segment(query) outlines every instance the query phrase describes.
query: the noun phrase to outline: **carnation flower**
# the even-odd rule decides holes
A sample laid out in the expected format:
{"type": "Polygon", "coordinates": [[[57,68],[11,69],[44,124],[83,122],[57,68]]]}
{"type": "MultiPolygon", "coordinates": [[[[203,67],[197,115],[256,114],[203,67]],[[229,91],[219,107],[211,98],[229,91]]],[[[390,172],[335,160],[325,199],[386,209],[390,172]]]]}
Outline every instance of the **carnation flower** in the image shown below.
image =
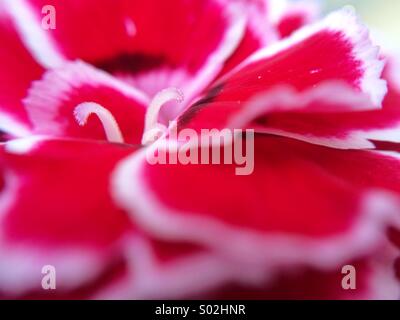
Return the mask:
{"type": "MultiPolygon", "coordinates": [[[[399,298],[399,285],[395,272],[399,245],[400,141],[400,87],[394,58],[384,55],[370,39],[368,29],[349,7],[319,18],[314,2],[295,3],[263,0],[148,0],[78,1],[6,0],[0,6],[1,69],[0,78],[0,127],[3,133],[0,155],[0,296],[18,298],[119,298],[142,299],[165,298],[305,298],[358,299],[399,298]],[[235,163],[149,163],[148,155],[163,152],[171,159],[179,150],[162,148],[172,142],[172,133],[188,130],[199,134],[204,130],[249,130],[254,133],[254,168],[250,175],[235,175],[235,163]],[[50,4],[57,8],[57,27],[53,31],[42,28],[42,6],[50,4]],[[42,290],[43,266],[55,266],[57,290],[42,290]],[[345,270],[355,270],[357,287],[345,288],[343,280],[345,270]]],[[[191,151],[223,152],[235,142],[248,143],[251,136],[243,135],[216,144],[192,146],[191,151]]]]}

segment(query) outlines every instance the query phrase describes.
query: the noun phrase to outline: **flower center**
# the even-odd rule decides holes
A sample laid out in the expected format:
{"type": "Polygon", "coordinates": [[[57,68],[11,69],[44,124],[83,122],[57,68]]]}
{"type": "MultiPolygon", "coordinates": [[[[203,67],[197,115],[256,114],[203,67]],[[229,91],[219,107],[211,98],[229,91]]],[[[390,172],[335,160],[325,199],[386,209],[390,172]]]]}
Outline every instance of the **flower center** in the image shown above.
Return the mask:
{"type": "MultiPolygon", "coordinates": [[[[158,122],[159,113],[164,104],[173,100],[179,102],[183,102],[183,94],[179,89],[173,88],[169,88],[161,91],[155,95],[148,108],[145,117],[145,123],[144,132],[142,138],[142,145],[149,145],[158,139],[166,132],[167,128],[166,126],[158,122]]],[[[109,110],[94,102],[86,102],[78,105],[74,110],[74,116],[80,126],[86,125],[90,115],[95,114],[100,120],[105,132],[108,141],[116,143],[124,143],[124,139],[117,122],[109,110]]]]}

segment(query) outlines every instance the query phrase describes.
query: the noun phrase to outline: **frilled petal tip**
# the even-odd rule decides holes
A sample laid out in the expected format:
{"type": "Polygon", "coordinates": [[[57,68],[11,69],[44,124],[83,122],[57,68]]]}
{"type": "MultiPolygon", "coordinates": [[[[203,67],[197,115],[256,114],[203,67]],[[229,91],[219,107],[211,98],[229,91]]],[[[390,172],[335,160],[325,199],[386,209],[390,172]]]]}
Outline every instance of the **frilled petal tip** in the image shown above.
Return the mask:
{"type": "MultiPolygon", "coordinates": [[[[274,61],[275,68],[279,66],[282,74],[287,76],[289,82],[300,88],[310,85],[311,81],[321,81],[329,78],[338,80],[343,79],[354,87],[368,94],[375,105],[380,105],[387,91],[386,83],[381,77],[385,62],[379,58],[379,48],[370,41],[368,28],[360,20],[352,7],[346,7],[341,10],[332,13],[320,22],[305,27],[299,30],[287,39],[279,42],[275,45],[268,47],[257,52],[236,69],[241,73],[258,72],[262,76],[268,76],[262,73],[269,69],[261,68],[262,65],[270,67],[274,61]],[[308,76],[308,81],[299,75],[308,76]],[[298,82],[301,78],[302,82],[298,82]]],[[[274,72],[270,69],[269,73],[274,72]]]]}
{"type": "Polygon", "coordinates": [[[397,176],[390,176],[399,165],[398,159],[365,151],[345,152],[280,138],[257,137],[255,144],[254,174],[246,176],[236,176],[233,165],[179,164],[149,164],[145,150],[123,161],[113,177],[114,198],[130,214],[140,227],[157,239],[195,243],[210,249],[236,265],[242,265],[246,273],[239,276],[245,278],[249,271],[259,280],[267,274],[274,274],[281,269],[290,269],[296,265],[304,265],[324,271],[334,270],[340,265],[369,254],[378,246],[387,242],[386,229],[391,225],[399,225],[398,202],[391,192],[399,192],[397,176]],[[388,177],[383,180],[377,177],[388,177]]]}

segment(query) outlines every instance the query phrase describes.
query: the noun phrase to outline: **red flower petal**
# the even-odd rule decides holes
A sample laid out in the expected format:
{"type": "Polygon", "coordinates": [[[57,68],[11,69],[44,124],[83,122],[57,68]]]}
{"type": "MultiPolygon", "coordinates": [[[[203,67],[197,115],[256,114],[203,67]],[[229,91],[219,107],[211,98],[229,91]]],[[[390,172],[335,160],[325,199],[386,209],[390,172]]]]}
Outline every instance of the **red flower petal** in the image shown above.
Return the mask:
{"type": "MultiPolygon", "coordinates": [[[[31,288],[25,288],[18,292],[2,292],[2,288],[0,286],[0,299],[37,300],[70,300],[93,299],[95,294],[104,290],[112,283],[119,280],[121,276],[126,270],[126,264],[124,259],[116,257],[102,267],[102,271],[93,270],[91,277],[90,277],[78,285],[70,287],[64,285],[58,286],[57,290],[43,290],[40,286],[43,274],[37,277],[35,285],[31,288]]],[[[73,272],[81,272],[87,275],[87,269],[80,270],[76,270],[73,272]]],[[[37,274],[43,266],[37,265],[37,270],[33,271],[37,274]]],[[[15,279],[13,279],[11,285],[15,284],[15,279]]],[[[32,272],[32,270],[27,270],[27,272],[32,272]]],[[[56,267],[56,276],[58,275],[56,267]]]]}
{"type": "Polygon", "coordinates": [[[320,12],[319,3],[314,0],[306,0],[298,1],[294,2],[286,0],[269,0],[271,4],[270,5],[271,10],[270,14],[270,18],[272,22],[277,30],[281,38],[284,38],[289,36],[302,27],[306,25],[315,21],[320,12]]]}
{"type": "MultiPolygon", "coordinates": [[[[333,113],[309,112],[291,112],[270,113],[266,116],[256,118],[257,122],[249,126],[256,128],[261,132],[279,134],[306,141],[338,148],[374,148],[374,144],[370,140],[377,141],[400,142],[400,90],[396,90],[396,80],[390,75],[394,66],[390,63],[385,72],[385,77],[388,81],[389,87],[389,92],[383,102],[383,108],[375,110],[362,110],[362,97],[360,101],[348,99],[348,110],[333,110],[333,113]],[[351,111],[352,106],[358,108],[351,111]]],[[[352,95],[344,92],[335,94],[333,90],[326,95],[326,100],[335,99],[345,100],[344,97],[352,95]]],[[[293,105],[301,105],[302,101],[301,96],[293,97],[293,105]]],[[[243,114],[249,115],[252,110],[245,110],[236,117],[246,120],[243,114]]],[[[258,102],[259,106],[266,104],[269,99],[267,94],[263,103],[263,97],[258,102]]],[[[310,106],[303,108],[309,110],[310,106]]],[[[308,96],[313,95],[309,91],[308,96]]]]}
{"type": "Polygon", "coordinates": [[[142,93],[103,72],[81,62],[67,64],[60,68],[46,72],[42,80],[35,82],[31,88],[28,96],[24,102],[36,133],[48,135],[55,137],[75,137],[102,140],[106,140],[105,131],[101,123],[93,115],[93,119],[89,118],[87,124],[83,126],[79,125],[74,115],[75,108],[80,104],[86,102],[95,102],[109,110],[117,122],[126,142],[133,144],[139,144],[143,133],[145,111],[149,101],[142,93]]]}
{"type": "Polygon", "coordinates": [[[61,288],[73,288],[94,277],[107,267],[107,263],[119,255],[118,244],[126,233],[134,231],[133,226],[128,216],[115,205],[109,194],[109,177],[117,162],[135,150],[126,146],[109,144],[71,141],[51,141],[31,137],[21,140],[14,140],[3,145],[0,158],[2,183],[0,203],[1,208],[0,275],[0,291],[18,294],[25,291],[40,288],[41,270],[44,265],[54,265],[57,269],[57,281],[61,288]],[[89,274],[78,270],[91,270],[89,274]]]}
{"type": "Polygon", "coordinates": [[[226,286],[213,293],[208,293],[207,298],[218,299],[257,299],[310,300],[336,300],[349,299],[353,300],[366,299],[390,299],[397,300],[399,293],[399,282],[395,279],[393,269],[393,254],[389,252],[388,248],[383,247],[371,255],[358,260],[349,262],[326,271],[299,266],[289,272],[283,270],[272,276],[265,275],[268,280],[252,286],[236,285],[226,286]],[[342,273],[342,268],[346,266],[354,267],[354,280],[355,288],[346,290],[342,286],[342,281],[348,272],[344,268],[345,273],[342,273]]]}
{"type": "Polygon", "coordinates": [[[278,43],[274,46],[261,50],[248,59],[236,72],[220,82],[224,86],[223,94],[219,99],[225,96],[231,100],[243,99],[259,91],[277,84],[283,83],[292,85],[300,91],[316,85],[326,80],[342,80],[359,90],[368,94],[376,105],[380,105],[387,91],[385,82],[380,78],[385,63],[378,58],[379,50],[370,41],[367,27],[362,24],[352,10],[346,8],[331,14],[321,22],[301,29],[291,37],[278,43]],[[234,94],[233,90],[238,81],[249,88],[243,93],[234,94]]]}
{"type": "Polygon", "coordinates": [[[228,0],[197,0],[193,1],[173,0],[168,1],[158,0],[139,0],[135,1],[119,0],[83,1],[73,0],[15,0],[8,3],[28,44],[46,66],[57,67],[62,59],[74,60],[78,58],[112,73],[131,83],[151,96],[164,88],[173,86],[182,88],[189,103],[196,94],[200,93],[219,72],[225,61],[235,49],[242,37],[245,21],[242,5],[228,0]],[[41,29],[40,24],[43,17],[41,10],[44,5],[52,5],[57,9],[57,28],[48,32],[41,29]],[[46,39],[47,49],[42,48],[42,43],[34,42],[29,40],[40,37],[46,39]]]}
{"type": "Polygon", "coordinates": [[[192,244],[175,242],[164,242],[143,239],[140,241],[132,242],[127,249],[129,270],[125,275],[107,289],[97,294],[97,298],[119,299],[123,298],[132,299],[171,299],[175,298],[186,299],[193,296],[206,293],[234,280],[254,279],[253,274],[243,275],[241,265],[230,263],[214,253],[192,244]]]}
{"type": "MultiPolygon", "coordinates": [[[[216,85],[206,92],[205,96],[188,109],[182,117],[187,122],[193,121],[204,113],[210,113],[210,116],[203,116],[211,121],[211,118],[226,119],[242,108],[251,97],[279,85],[291,85],[300,92],[318,86],[328,80],[341,80],[355,89],[368,95],[376,105],[380,104],[387,91],[385,81],[380,78],[384,63],[378,59],[378,49],[370,43],[366,27],[362,26],[352,11],[342,10],[332,14],[320,23],[302,29],[291,37],[253,55],[229,75],[218,81],[216,85]]],[[[204,118],[201,125],[209,127],[204,118]]],[[[189,122],[184,124],[190,126],[189,122]]]]}
{"type": "Polygon", "coordinates": [[[230,71],[237,66],[252,54],[260,49],[264,48],[280,39],[287,37],[299,29],[307,24],[314,22],[319,12],[319,7],[317,3],[313,1],[298,1],[296,2],[284,0],[245,0],[247,4],[246,8],[248,12],[248,22],[243,39],[238,47],[232,55],[226,62],[223,70],[219,76],[223,75],[230,71]]]}
{"type": "Polygon", "coordinates": [[[277,33],[270,20],[269,15],[271,9],[270,0],[242,0],[245,4],[244,9],[247,13],[247,23],[243,38],[234,52],[226,62],[223,69],[220,73],[218,77],[224,75],[236,67],[252,54],[262,48],[274,42],[278,39],[277,33]]]}
{"type": "Polygon", "coordinates": [[[239,266],[228,266],[224,260],[201,247],[188,243],[176,243],[153,241],[136,229],[129,217],[110,198],[109,175],[117,162],[135,150],[130,147],[98,142],[87,142],[71,140],[50,140],[33,137],[9,142],[1,150],[0,162],[2,174],[0,200],[1,211],[0,272],[0,296],[10,297],[50,299],[73,298],[116,298],[183,297],[214,289],[225,281],[232,280],[239,270],[239,266]],[[57,271],[57,292],[44,292],[40,287],[42,275],[40,271],[44,265],[54,265],[57,271]]]}
{"type": "Polygon", "coordinates": [[[13,140],[5,145],[2,157],[3,171],[5,175],[4,192],[10,191],[9,187],[13,187],[20,191],[13,196],[18,196],[18,201],[11,203],[7,213],[3,217],[3,236],[7,239],[15,241],[25,241],[31,239],[46,246],[60,245],[61,243],[76,244],[104,245],[115,239],[127,226],[127,218],[120,214],[108,195],[108,176],[118,160],[132,153],[132,148],[110,144],[67,141],[44,141],[35,142],[30,151],[20,150],[24,143],[29,143],[34,138],[28,138],[21,140],[13,140]],[[31,213],[31,208],[35,208],[35,215],[31,213]],[[88,156],[95,161],[87,161],[88,156]]]}
{"type": "Polygon", "coordinates": [[[300,92],[296,92],[292,87],[280,86],[273,89],[252,99],[249,103],[235,104],[226,103],[202,109],[198,112],[195,108],[180,117],[178,124],[180,129],[188,127],[199,132],[204,128],[216,128],[220,129],[227,128],[233,129],[242,128],[248,128],[256,130],[256,132],[279,135],[297,139],[320,145],[344,149],[354,149],[373,148],[373,144],[366,138],[357,134],[344,130],[342,123],[338,123],[337,117],[341,115],[349,118],[354,117],[357,122],[356,116],[363,113],[356,111],[375,110],[367,95],[356,92],[350,87],[340,82],[324,82],[317,87],[300,92]]]}
{"type": "MultiPolygon", "coordinates": [[[[357,123],[355,124],[360,126],[358,128],[367,137],[372,140],[381,141],[400,142],[400,109],[399,105],[400,101],[400,80],[399,76],[400,72],[400,62],[398,58],[389,58],[387,67],[384,71],[384,76],[388,83],[388,93],[383,102],[383,109],[378,111],[366,114],[364,118],[365,124],[357,123]]],[[[348,126],[355,126],[350,120],[348,126]]]]}
{"type": "Polygon", "coordinates": [[[259,266],[269,265],[272,269],[279,265],[291,265],[298,262],[310,264],[321,268],[345,261],[350,258],[367,252],[384,237],[388,220],[399,219],[397,208],[392,208],[393,202],[389,196],[369,192],[371,188],[383,187],[399,191],[399,161],[392,158],[369,152],[345,152],[311,145],[282,138],[258,137],[255,142],[254,174],[236,177],[234,165],[182,165],[178,164],[150,165],[146,160],[146,151],[137,154],[124,162],[119,168],[115,177],[114,194],[121,205],[133,215],[135,221],[157,238],[193,241],[211,247],[241,263],[259,266]]]}
{"type": "MultiPolygon", "coordinates": [[[[47,291],[36,288],[18,295],[7,293],[2,294],[0,285],[0,298],[39,299],[156,299],[187,298],[195,295],[202,294],[215,290],[219,287],[236,279],[240,280],[244,276],[238,277],[242,270],[239,266],[229,264],[220,257],[194,245],[182,243],[167,242],[161,242],[143,237],[137,237],[126,240],[122,256],[112,257],[106,261],[102,261],[103,271],[96,275],[96,270],[91,270],[90,277],[79,285],[74,287],[66,286],[63,282],[53,291],[47,291]]],[[[243,278],[252,278],[251,275],[243,278]]],[[[36,283],[41,283],[39,278],[36,283]]],[[[87,275],[86,269],[83,274],[87,275]]]]}
{"type": "Polygon", "coordinates": [[[0,4],[0,38],[1,42],[0,53],[1,68],[0,77],[0,130],[15,136],[20,136],[26,134],[29,130],[30,124],[24,108],[21,103],[21,99],[25,97],[26,93],[31,81],[40,77],[43,71],[41,67],[34,61],[30,54],[25,48],[16,32],[13,24],[9,17],[4,10],[4,4],[0,4]]]}

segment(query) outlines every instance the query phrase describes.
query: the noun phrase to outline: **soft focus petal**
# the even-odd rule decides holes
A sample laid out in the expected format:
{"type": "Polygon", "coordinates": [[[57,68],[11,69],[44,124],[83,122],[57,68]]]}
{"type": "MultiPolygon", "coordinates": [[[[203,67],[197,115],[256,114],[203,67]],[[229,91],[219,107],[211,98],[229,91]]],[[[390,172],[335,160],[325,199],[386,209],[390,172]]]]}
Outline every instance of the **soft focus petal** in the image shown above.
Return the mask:
{"type": "Polygon", "coordinates": [[[257,51],[272,44],[278,40],[289,36],[302,27],[315,21],[319,14],[319,4],[314,0],[309,1],[269,0],[247,0],[248,22],[244,36],[239,46],[225,64],[224,68],[220,75],[221,76],[232,70],[252,54],[257,51]]]}
{"type": "Polygon", "coordinates": [[[2,184],[0,203],[0,292],[17,295],[41,288],[42,266],[53,265],[57,270],[57,284],[61,290],[71,290],[95,278],[111,263],[120,256],[119,243],[124,236],[134,230],[131,222],[127,215],[115,205],[110,195],[109,177],[117,162],[134,151],[134,149],[119,145],[70,141],[50,141],[32,137],[24,139],[11,141],[1,147],[1,178],[2,184]]]}
{"type": "Polygon", "coordinates": [[[148,151],[143,151],[124,161],[116,171],[114,193],[118,202],[130,212],[139,225],[158,238],[191,241],[213,248],[236,263],[267,269],[272,272],[277,266],[290,266],[297,263],[301,263],[324,269],[369,252],[378,243],[386,238],[385,231],[389,223],[398,223],[398,211],[391,196],[373,190],[379,187],[399,192],[399,163],[397,159],[367,152],[347,152],[325,148],[281,138],[256,137],[255,146],[254,173],[247,176],[236,176],[234,165],[215,165],[151,164],[147,161],[148,151]]]}
{"type": "Polygon", "coordinates": [[[207,297],[209,292],[216,290],[220,287],[233,282],[242,283],[256,283],[260,278],[260,273],[244,273],[242,267],[203,247],[184,242],[159,241],[152,239],[142,240],[130,243],[127,252],[129,252],[127,262],[130,267],[126,269],[134,272],[127,272],[116,282],[107,289],[96,295],[97,298],[158,299],[186,299],[199,295],[207,297]]]}
{"type": "MultiPolygon", "coordinates": [[[[126,238],[117,249],[119,253],[102,260],[96,268],[77,270],[86,276],[85,281],[68,286],[64,284],[66,274],[57,274],[61,281],[61,285],[55,290],[47,291],[37,287],[16,295],[1,295],[0,289],[0,298],[38,299],[159,299],[184,298],[211,291],[233,280],[238,272],[239,267],[229,265],[220,258],[195,245],[180,243],[155,241],[144,236],[126,238]],[[85,271],[90,269],[90,275],[85,271]]],[[[37,276],[37,284],[40,284],[40,276],[37,276]]],[[[57,262],[57,270],[61,269],[57,262]]],[[[40,259],[37,263],[44,263],[40,259]]],[[[40,271],[40,265],[36,267],[40,271]]],[[[31,274],[33,270],[28,270],[31,274]]]]}
{"type": "Polygon", "coordinates": [[[383,246],[370,255],[354,261],[349,261],[345,264],[336,267],[328,271],[323,271],[313,268],[307,268],[303,266],[299,266],[294,270],[290,272],[283,270],[273,275],[273,279],[267,277],[268,281],[261,282],[255,285],[240,286],[231,284],[221,288],[213,293],[208,293],[207,297],[215,299],[253,299],[260,300],[271,299],[294,300],[341,300],[345,299],[354,300],[398,299],[400,288],[398,280],[395,279],[395,274],[393,266],[394,262],[394,251],[387,246],[383,246]],[[343,289],[342,282],[348,272],[348,268],[343,275],[342,270],[343,267],[354,267],[355,276],[354,280],[355,288],[351,289],[343,289]]]}
{"type": "Polygon", "coordinates": [[[278,34],[281,38],[287,37],[302,27],[315,21],[320,12],[320,3],[315,0],[302,0],[298,1],[284,0],[269,0],[270,6],[269,18],[271,22],[277,30],[278,34]]]}
{"type": "Polygon", "coordinates": [[[202,109],[198,111],[194,108],[179,118],[178,129],[190,127],[200,133],[204,128],[232,129],[245,128],[253,129],[257,132],[284,136],[320,145],[343,149],[356,149],[373,148],[374,146],[368,139],[344,129],[342,123],[337,121],[338,116],[355,117],[362,112],[376,109],[367,95],[355,91],[343,82],[323,82],[319,86],[301,92],[297,91],[290,86],[279,86],[272,89],[251,99],[248,103],[239,104],[223,103],[202,109]]]}
{"type": "Polygon", "coordinates": [[[379,49],[371,43],[367,27],[361,23],[353,10],[346,8],[331,14],[320,22],[303,28],[287,39],[279,42],[275,45],[257,52],[229,75],[217,83],[222,92],[217,101],[233,101],[242,100],[251,95],[274,85],[283,83],[292,85],[299,90],[309,88],[327,80],[342,80],[358,90],[367,93],[376,105],[380,105],[387,91],[386,84],[380,77],[385,63],[379,59],[379,49]],[[239,84],[243,85],[243,90],[236,90],[239,84]]]}
{"type": "Polygon", "coordinates": [[[220,257],[197,245],[185,242],[164,242],[153,240],[136,228],[134,221],[110,199],[110,175],[118,161],[135,151],[133,147],[97,142],[70,140],[49,140],[45,138],[34,137],[10,141],[2,147],[0,159],[1,169],[0,220],[0,298],[48,299],[127,298],[131,299],[184,297],[210,291],[238,277],[240,266],[229,264],[220,257]],[[46,291],[41,288],[42,268],[47,265],[55,266],[57,274],[57,291],[46,291]]]}
{"type": "MultiPolygon", "coordinates": [[[[219,121],[219,127],[226,124],[226,120],[247,106],[249,99],[279,85],[288,85],[301,92],[323,86],[326,81],[341,81],[355,90],[366,94],[375,105],[379,105],[387,91],[386,82],[380,78],[384,63],[378,59],[378,49],[372,45],[368,37],[368,31],[358,20],[352,11],[342,10],[332,14],[320,23],[302,29],[286,40],[280,42],[275,46],[260,51],[251,57],[230,74],[219,81],[198,101],[184,112],[178,120],[178,125],[190,127],[209,127],[219,121]]],[[[334,96],[334,92],[325,94],[334,96]]]]}
{"type": "Polygon", "coordinates": [[[132,84],[152,96],[164,88],[173,86],[181,88],[184,92],[188,102],[198,93],[202,91],[219,72],[227,58],[232,54],[242,37],[245,21],[242,2],[223,0],[197,0],[193,1],[173,0],[168,1],[158,0],[103,0],[99,1],[57,0],[18,0],[7,2],[18,24],[26,42],[46,66],[58,66],[63,59],[81,59],[111,73],[132,84]],[[57,26],[55,30],[47,31],[39,28],[43,17],[41,10],[44,5],[53,5],[57,11],[57,26]],[[44,50],[33,38],[43,38],[49,46],[44,50]],[[27,18],[32,26],[26,28],[27,18]]]}
{"type": "Polygon", "coordinates": [[[31,81],[40,78],[43,71],[41,67],[36,63],[24,46],[15,30],[14,24],[4,10],[3,4],[0,4],[0,38],[1,42],[0,51],[1,70],[0,75],[0,130],[15,136],[21,136],[29,132],[30,124],[26,113],[21,101],[26,95],[31,81]]]}
{"type": "MultiPolygon", "coordinates": [[[[363,104],[362,101],[347,99],[349,108],[330,113],[312,112],[314,113],[289,113],[291,112],[270,114],[266,116],[254,118],[258,123],[253,123],[253,127],[258,127],[260,132],[280,134],[319,144],[325,144],[333,147],[346,148],[374,148],[374,144],[370,141],[377,141],[400,142],[400,90],[397,89],[396,79],[392,76],[394,67],[393,63],[389,59],[389,64],[385,70],[384,77],[388,82],[389,91],[383,102],[383,108],[375,110],[364,110],[360,108],[363,104]],[[358,108],[351,109],[351,105],[358,108]]],[[[346,93],[332,91],[326,94],[327,100],[346,100],[346,93]]],[[[293,104],[300,105],[302,100],[298,96],[298,101],[293,100],[293,104]]],[[[257,104],[264,106],[262,97],[257,104]]],[[[244,110],[243,113],[251,114],[251,110],[244,110]]],[[[264,98],[267,103],[268,95],[264,98]]],[[[238,114],[238,118],[242,115],[238,114]]]]}
{"type": "Polygon", "coordinates": [[[225,63],[223,70],[220,72],[219,77],[226,74],[237,66],[252,54],[260,49],[265,47],[278,40],[278,35],[276,30],[272,24],[269,17],[271,9],[270,0],[240,0],[245,4],[244,9],[247,13],[247,23],[244,35],[239,45],[234,52],[225,63]]]}
{"type": "Polygon", "coordinates": [[[94,102],[108,110],[115,119],[127,143],[139,144],[143,133],[145,112],[149,101],[142,93],[103,72],[96,69],[82,62],[76,62],[67,64],[60,68],[48,71],[41,80],[35,82],[29,91],[29,95],[24,101],[27,110],[34,127],[35,133],[57,137],[70,137],[102,140],[106,140],[105,131],[100,121],[93,115],[88,119],[87,124],[83,126],[79,125],[74,114],[75,109],[79,104],[87,102],[94,102]]]}

